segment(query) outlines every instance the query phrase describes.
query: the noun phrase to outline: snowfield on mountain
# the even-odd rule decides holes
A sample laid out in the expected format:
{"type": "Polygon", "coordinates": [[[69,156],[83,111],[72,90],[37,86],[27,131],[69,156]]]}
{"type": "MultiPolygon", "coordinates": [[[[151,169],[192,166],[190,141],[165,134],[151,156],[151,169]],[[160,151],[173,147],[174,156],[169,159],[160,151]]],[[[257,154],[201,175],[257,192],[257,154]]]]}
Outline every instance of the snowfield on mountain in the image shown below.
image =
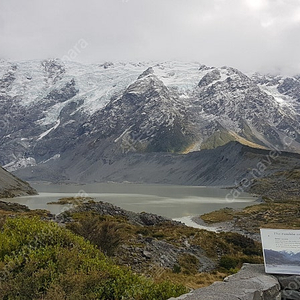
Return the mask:
{"type": "Polygon", "coordinates": [[[238,70],[230,67],[209,67],[196,62],[191,63],[179,62],[103,63],[86,65],[73,62],[63,62],[57,59],[39,61],[12,62],[0,60],[0,97],[1,129],[0,162],[9,172],[28,168],[27,173],[40,174],[33,171],[43,168],[55,173],[58,167],[68,170],[76,168],[77,172],[86,172],[96,162],[102,161],[103,165],[110,165],[118,157],[128,153],[176,153],[181,154],[219,147],[233,141],[252,147],[263,149],[274,149],[300,153],[300,127],[299,122],[300,76],[289,77],[258,74],[244,74],[238,70]]]}

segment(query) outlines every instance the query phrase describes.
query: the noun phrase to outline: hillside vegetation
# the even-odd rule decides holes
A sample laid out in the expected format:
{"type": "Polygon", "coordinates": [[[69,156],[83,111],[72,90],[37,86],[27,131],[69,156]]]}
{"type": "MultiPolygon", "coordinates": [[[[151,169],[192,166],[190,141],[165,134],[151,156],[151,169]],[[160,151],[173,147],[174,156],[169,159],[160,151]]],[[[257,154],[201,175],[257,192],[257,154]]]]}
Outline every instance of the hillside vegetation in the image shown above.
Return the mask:
{"type": "Polygon", "coordinates": [[[65,212],[61,219],[56,219],[46,211],[31,211],[20,205],[2,205],[0,211],[0,294],[3,300],[28,299],[139,299],[147,300],[164,299],[181,295],[190,289],[209,285],[213,282],[237,271],[244,261],[256,263],[262,261],[260,244],[236,233],[215,233],[188,227],[177,222],[167,221],[161,217],[145,213],[137,214],[121,210],[109,204],[97,203],[86,203],[79,206],[77,211],[65,212]],[[108,213],[104,215],[91,208],[102,208],[108,213]]]}
{"type": "Polygon", "coordinates": [[[30,218],[24,217],[8,218],[1,224],[0,241],[0,268],[1,272],[0,285],[0,291],[1,299],[13,300],[20,299],[99,299],[139,299],[143,300],[164,299],[184,293],[186,289],[182,286],[166,282],[156,283],[152,280],[135,274],[127,268],[117,266],[93,245],[88,241],[63,228],[52,222],[41,221],[38,217],[30,218]]]}

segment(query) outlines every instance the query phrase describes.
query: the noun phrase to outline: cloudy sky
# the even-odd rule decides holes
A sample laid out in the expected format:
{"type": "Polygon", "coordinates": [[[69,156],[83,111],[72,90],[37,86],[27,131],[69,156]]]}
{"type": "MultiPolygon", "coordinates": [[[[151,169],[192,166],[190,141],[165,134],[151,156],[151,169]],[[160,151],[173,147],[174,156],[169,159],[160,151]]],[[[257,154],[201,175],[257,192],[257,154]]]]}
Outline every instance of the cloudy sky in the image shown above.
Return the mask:
{"type": "Polygon", "coordinates": [[[300,0],[0,0],[0,58],[16,60],[38,59],[71,56],[74,60],[82,62],[119,61],[177,60],[190,61],[198,61],[204,64],[216,66],[230,65],[245,71],[253,71],[287,73],[300,73],[300,0]]]}

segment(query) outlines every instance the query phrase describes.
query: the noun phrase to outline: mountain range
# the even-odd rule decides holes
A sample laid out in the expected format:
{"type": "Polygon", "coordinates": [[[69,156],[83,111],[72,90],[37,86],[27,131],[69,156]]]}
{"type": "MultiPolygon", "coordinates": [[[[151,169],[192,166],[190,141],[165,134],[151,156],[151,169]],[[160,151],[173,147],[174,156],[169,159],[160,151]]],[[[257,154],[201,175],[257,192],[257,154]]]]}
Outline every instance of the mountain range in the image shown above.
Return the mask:
{"type": "Polygon", "coordinates": [[[295,265],[300,267],[300,262],[299,260],[300,256],[300,252],[297,253],[285,251],[277,251],[269,249],[265,249],[264,252],[266,263],[270,265],[295,265]]]}
{"type": "MultiPolygon", "coordinates": [[[[223,159],[236,164],[245,151],[247,146],[264,151],[273,150],[300,153],[300,76],[286,77],[278,75],[247,74],[230,67],[209,67],[198,63],[168,62],[114,63],[110,62],[86,65],[73,62],[63,62],[57,59],[39,61],[12,62],[0,60],[0,140],[0,163],[8,170],[14,172],[26,180],[49,180],[87,182],[109,180],[158,181],[158,170],[163,170],[160,177],[166,178],[188,166],[203,169],[203,178],[197,173],[184,178],[178,174],[175,181],[184,183],[217,182],[208,178],[208,165],[214,172],[220,167],[230,170],[234,166],[219,161],[223,159]],[[136,174],[126,171],[134,166],[136,174]],[[200,159],[204,164],[194,165],[200,159]]],[[[237,175],[243,176],[241,169],[238,174],[233,172],[224,183],[233,183],[237,175]]],[[[253,162],[259,161],[259,157],[250,158],[253,162]]],[[[260,158],[268,152],[259,152],[260,158]]]]}

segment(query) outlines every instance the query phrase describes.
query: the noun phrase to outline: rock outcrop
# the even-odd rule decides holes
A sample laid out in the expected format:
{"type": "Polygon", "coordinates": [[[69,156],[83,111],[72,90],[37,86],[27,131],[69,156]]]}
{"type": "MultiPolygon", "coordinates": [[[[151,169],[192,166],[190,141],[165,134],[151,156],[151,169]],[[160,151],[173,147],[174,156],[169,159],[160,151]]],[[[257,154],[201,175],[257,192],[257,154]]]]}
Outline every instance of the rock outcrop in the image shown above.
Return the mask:
{"type": "Polygon", "coordinates": [[[149,226],[158,225],[167,222],[180,226],[184,226],[184,224],[180,222],[169,219],[165,217],[150,213],[143,212],[141,213],[137,213],[123,209],[110,203],[106,202],[99,201],[94,203],[83,203],[57,216],[57,220],[63,223],[68,221],[68,216],[73,213],[82,212],[94,212],[100,215],[112,216],[117,217],[122,217],[126,219],[131,223],[135,225],[149,226]]]}
{"type": "Polygon", "coordinates": [[[300,298],[300,276],[298,275],[279,275],[281,276],[276,276],[280,284],[282,291],[282,299],[285,300],[299,300],[300,298]]]}
{"type": "Polygon", "coordinates": [[[210,286],[198,289],[177,298],[170,298],[169,300],[228,300],[300,300],[300,275],[274,275],[266,274],[263,265],[244,264],[242,268],[238,273],[225,278],[223,282],[216,282],[210,286]]]}
{"type": "Polygon", "coordinates": [[[192,300],[242,300],[281,300],[281,287],[276,277],[265,273],[263,265],[257,265],[245,264],[238,273],[228,277],[222,282],[216,282],[208,287],[202,288],[181,296],[178,298],[173,298],[169,299],[192,300]]]}

